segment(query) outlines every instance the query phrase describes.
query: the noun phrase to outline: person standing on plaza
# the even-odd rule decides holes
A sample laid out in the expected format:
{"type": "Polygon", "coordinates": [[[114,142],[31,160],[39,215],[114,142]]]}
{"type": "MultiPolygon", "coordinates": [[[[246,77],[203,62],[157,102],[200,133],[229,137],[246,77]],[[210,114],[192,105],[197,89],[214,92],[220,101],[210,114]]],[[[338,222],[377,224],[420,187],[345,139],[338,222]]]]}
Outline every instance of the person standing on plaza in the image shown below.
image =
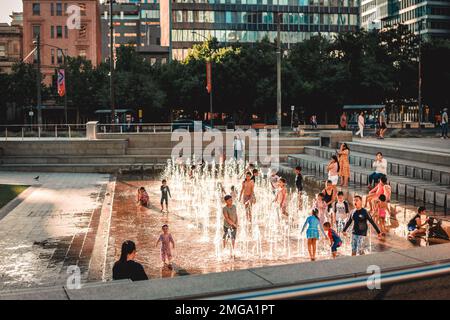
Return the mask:
{"type": "Polygon", "coordinates": [[[347,187],[349,182],[350,174],[349,153],[350,151],[348,145],[345,143],[342,143],[338,152],[339,158],[339,175],[341,178],[341,186],[343,187],[347,187]]]}
{"type": "Polygon", "coordinates": [[[326,183],[326,185],[322,192],[323,196],[324,195],[323,199],[326,203],[328,212],[330,211],[335,200],[337,191],[336,191],[335,187],[329,179],[326,183]]]}
{"type": "Polygon", "coordinates": [[[317,129],[318,126],[317,117],[315,114],[313,114],[310,119],[311,124],[313,129],[317,129]]]}
{"type": "Polygon", "coordinates": [[[350,207],[348,201],[344,199],[344,193],[340,190],[337,195],[337,199],[332,206],[332,215],[331,219],[334,226],[336,226],[336,229],[339,234],[342,233],[343,229],[348,218],[348,216],[350,212],[350,207]]]}
{"type": "Polygon", "coordinates": [[[169,232],[169,228],[167,224],[166,224],[162,226],[162,232],[159,237],[156,243],[156,248],[161,242],[160,256],[164,266],[166,266],[167,265],[170,269],[172,266],[172,249],[176,249],[175,248],[175,244],[174,240],[172,236],[169,232]],[[172,248],[171,247],[172,244],[172,248]]]}
{"type": "Polygon", "coordinates": [[[342,130],[346,130],[347,126],[347,116],[345,112],[343,112],[340,117],[340,129],[342,130]]]}
{"type": "Polygon", "coordinates": [[[307,225],[308,228],[306,233],[308,250],[311,262],[316,260],[317,241],[320,237],[319,232],[319,228],[320,228],[325,238],[327,237],[323,228],[321,221],[319,217],[319,212],[317,208],[313,208],[310,216],[306,220],[302,228],[301,234],[303,233],[307,225]]]}
{"type": "Polygon", "coordinates": [[[354,134],[356,135],[360,135],[361,138],[363,138],[364,129],[365,125],[365,120],[364,113],[365,112],[361,111],[357,119],[357,122],[359,130],[354,134]]]}
{"type": "Polygon", "coordinates": [[[236,160],[241,160],[243,157],[244,143],[242,139],[241,140],[240,135],[238,135],[234,137],[233,147],[234,149],[234,156],[236,160]]]}
{"type": "Polygon", "coordinates": [[[383,158],[383,154],[380,152],[376,153],[376,158],[372,166],[373,167],[375,171],[371,174],[369,175],[368,180],[368,188],[371,189],[373,184],[374,183],[378,183],[379,179],[382,177],[387,175],[387,160],[383,158]]]}
{"type": "Polygon", "coordinates": [[[362,207],[362,197],[357,194],[354,198],[354,206],[355,208],[350,215],[349,219],[344,227],[343,231],[344,237],[348,228],[353,224],[352,237],[351,245],[352,249],[352,256],[355,256],[357,254],[364,255],[365,244],[368,228],[368,222],[371,224],[377,233],[379,239],[383,238],[380,230],[366,209],[362,207]]]}
{"type": "Polygon", "coordinates": [[[447,114],[448,109],[446,108],[444,108],[442,113],[441,120],[441,139],[448,139],[448,120],[449,122],[448,116],[448,112],[447,114]]]}
{"type": "Polygon", "coordinates": [[[118,280],[129,279],[135,281],[148,280],[148,276],[146,274],[142,265],[134,261],[136,254],[136,246],[134,242],[130,240],[127,240],[122,243],[120,259],[114,264],[112,272],[113,274],[112,276],[113,280],[118,280]]]}
{"type": "Polygon", "coordinates": [[[318,210],[318,217],[319,219],[322,223],[327,221],[328,220],[327,213],[328,209],[328,205],[327,202],[325,202],[323,193],[318,193],[316,197],[313,202],[313,208],[318,210]]]}
{"type": "Polygon", "coordinates": [[[225,249],[227,240],[230,237],[232,245],[232,251],[234,255],[235,243],[238,225],[238,219],[236,206],[233,203],[233,197],[230,195],[226,195],[224,198],[226,204],[223,208],[224,225],[223,246],[225,249]]]}
{"type": "Polygon", "coordinates": [[[384,135],[387,129],[387,125],[386,118],[387,118],[385,108],[382,108],[379,114],[379,120],[380,132],[379,139],[384,139],[384,135]]]}

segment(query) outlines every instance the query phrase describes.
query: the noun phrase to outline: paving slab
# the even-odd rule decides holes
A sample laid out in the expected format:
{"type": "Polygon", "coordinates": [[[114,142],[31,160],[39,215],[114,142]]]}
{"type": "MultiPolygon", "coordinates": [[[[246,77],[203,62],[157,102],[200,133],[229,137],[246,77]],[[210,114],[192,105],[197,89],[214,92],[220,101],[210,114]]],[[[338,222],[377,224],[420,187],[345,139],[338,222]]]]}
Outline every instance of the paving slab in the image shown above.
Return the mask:
{"type": "Polygon", "coordinates": [[[393,252],[403,255],[403,256],[422,261],[423,262],[432,262],[440,260],[450,260],[450,243],[448,244],[444,244],[431,246],[426,248],[428,250],[423,250],[423,248],[416,248],[405,250],[399,250],[395,249],[393,252]]]}
{"type": "Polygon", "coordinates": [[[0,292],[0,300],[68,300],[68,297],[63,287],[57,287],[33,289],[19,290],[12,291],[0,292]]]}
{"type": "Polygon", "coordinates": [[[295,264],[272,267],[267,267],[251,269],[252,272],[276,285],[292,284],[314,280],[324,280],[328,278],[354,276],[367,273],[367,267],[374,265],[379,266],[381,270],[418,265],[421,261],[392,252],[386,252],[382,253],[353,257],[346,257],[333,260],[328,260],[299,264],[295,264]]]}
{"type": "Polygon", "coordinates": [[[187,297],[199,295],[207,295],[216,292],[226,292],[236,290],[243,290],[253,288],[262,288],[272,284],[261,278],[255,274],[247,270],[221,273],[214,273],[203,275],[197,275],[178,277],[167,279],[156,279],[148,281],[133,282],[132,284],[123,283],[108,286],[107,291],[102,285],[96,286],[86,286],[79,290],[73,290],[67,291],[70,299],[78,300],[103,299],[119,299],[144,300],[169,299],[187,297]]]}

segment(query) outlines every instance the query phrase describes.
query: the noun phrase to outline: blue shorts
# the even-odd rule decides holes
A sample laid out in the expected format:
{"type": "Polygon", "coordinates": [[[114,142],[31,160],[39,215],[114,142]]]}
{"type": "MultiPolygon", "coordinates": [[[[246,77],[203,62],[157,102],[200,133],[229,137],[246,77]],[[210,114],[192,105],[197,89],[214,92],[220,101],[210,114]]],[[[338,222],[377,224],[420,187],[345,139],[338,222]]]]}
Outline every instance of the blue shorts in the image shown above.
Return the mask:
{"type": "Polygon", "coordinates": [[[366,236],[356,235],[357,234],[352,234],[352,242],[351,240],[352,253],[360,254],[364,252],[365,246],[365,242],[366,236]]]}
{"type": "Polygon", "coordinates": [[[333,252],[337,252],[337,250],[340,246],[341,248],[342,242],[334,242],[332,246],[331,247],[331,251],[333,252]]]}
{"type": "Polygon", "coordinates": [[[415,231],[417,228],[414,226],[408,226],[408,231],[411,232],[415,231]]]}

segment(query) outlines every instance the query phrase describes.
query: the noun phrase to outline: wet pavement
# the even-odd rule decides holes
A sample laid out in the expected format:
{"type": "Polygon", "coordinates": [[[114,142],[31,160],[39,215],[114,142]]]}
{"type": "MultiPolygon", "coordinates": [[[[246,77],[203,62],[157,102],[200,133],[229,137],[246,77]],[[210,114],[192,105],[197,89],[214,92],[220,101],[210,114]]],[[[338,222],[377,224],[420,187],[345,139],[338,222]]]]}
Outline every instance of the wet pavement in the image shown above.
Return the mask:
{"type": "Polygon", "coordinates": [[[65,284],[68,276],[66,272],[68,266],[77,264],[80,268],[82,282],[87,279],[89,264],[97,230],[99,211],[102,205],[103,193],[110,175],[54,173],[50,174],[38,173],[0,172],[0,182],[4,184],[26,184],[32,186],[29,195],[0,221],[0,290],[14,289],[65,284]],[[35,179],[38,175],[40,180],[35,179]]]}
{"type": "MultiPolygon", "coordinates": [[[[150,278],[171,277],[190,274],[197,274],[228,271],[264,266],[296,263],[308,261],[305,239],[300,241],[293,236],[290,242],[290,253],[271,258],[270,256],[259,257],[251,256],[250,258],[239,252],[233,260],[226,252],[218,258],[214,241],[215,226],[210,226],[208,230],[209,237],[205,238],[203,225],[196,226],[195,222],[183,212],[182,207],[178,204],[177,195],[173,193],[174,199],[168,201],[173,210],[168,214],[160,213],[160,181],[152,177],[122,176],[117,179],[112,215],[109,244],[106,268],[106,280],[112,279],[111,271],[114,263],[119,257],[121,245],[124,240],[133,240],[137,246],[137,252],[136,261],[141,262],[150,278]],[[168,224],[176,244],[174,252],[174,270],[163,267],[160,257],[160,249],[155,246],[163,224],[168,224]],[[150,204],[147,209],[136,204],[136,191],[141,186],[145,187],[150,196],[150,204]]],[[[370,252],[377,252],[410,248],[415,245],[405,239],[401,230],[405,229],[405,223],[414,212],[408,209],[402,212],[400,206],[396,209],[399,213],[398,220],[384,240],[378,240],[374,234],[370,238],[368,247],[370,252]]],[[[317,259],[330,259],[328,246],[323,243],[318,245],[325,249],[319,250],[317,259]]],[[[345,245],[339,250],[342,255],[350,255],[349,239],[344,239],[345,245]]],[[[307,190],[310,195],[318,190],[311,187],[307,190]]],[[[262,245],[266,250],[269,243],[263,241],[262,245]]],[[[287,248],[280,247],[274,250],[282,251],[287,248]]]]}

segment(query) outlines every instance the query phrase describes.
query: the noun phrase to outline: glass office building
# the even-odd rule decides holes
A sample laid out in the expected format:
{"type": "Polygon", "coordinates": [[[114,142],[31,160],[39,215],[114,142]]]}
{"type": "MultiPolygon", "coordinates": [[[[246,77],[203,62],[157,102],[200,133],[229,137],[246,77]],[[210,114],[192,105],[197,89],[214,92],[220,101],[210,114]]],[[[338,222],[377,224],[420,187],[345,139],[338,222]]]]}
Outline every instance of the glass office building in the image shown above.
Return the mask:
{"type": "MultiPolygon", "coordinates": [[[[126,1],[118,1],[113,6],[114,42],[114,46],[118,47],[122,45],[135,47],[136,51],[152,64],[158,62],[165,63],[168,58],[168,47],[161,46],[160,12],[159,7],[159,1],[155,0],[128,0],[126,1]]],[[[109,57],[110,53],[109,9],[109,4],[102,4],[101,8],[102,42],[102,58],[105,59],[109,57]]]]}
{"type": "MultiPolygon", "coordinates": [[[[220,43],[254,43],[266,37],[271,41],[276,40],[277,30],[277,15],[280,15],[281,43],[285,46],[305,40],[316,34],[331,36],[339,32],[356,31],[359,25],[358,12],[359,14],[358,0],[172,0],[172,2],[161,6],[161,18],[170,19],[167,23],[161,22],[161,28],[171,28],[172,55],[174,59],[182,59],[186,57],[189,48],[211,36],[217,38],[220,43]],[[170,16],[166,11],[171,11],[170,16]]],[[[169,39],[162,40],[170,43],[169,39]]]]}
{"type": "Polygon", "coordinates": [[[397,24],[403,24],[407,25],[411,32],[420,33],[426,37],[433,38],[450,38],[450,1],[402,0],[363,0],[361,3],[361,28],[369,30],[374,25],[380,28],[397,24]]]}

